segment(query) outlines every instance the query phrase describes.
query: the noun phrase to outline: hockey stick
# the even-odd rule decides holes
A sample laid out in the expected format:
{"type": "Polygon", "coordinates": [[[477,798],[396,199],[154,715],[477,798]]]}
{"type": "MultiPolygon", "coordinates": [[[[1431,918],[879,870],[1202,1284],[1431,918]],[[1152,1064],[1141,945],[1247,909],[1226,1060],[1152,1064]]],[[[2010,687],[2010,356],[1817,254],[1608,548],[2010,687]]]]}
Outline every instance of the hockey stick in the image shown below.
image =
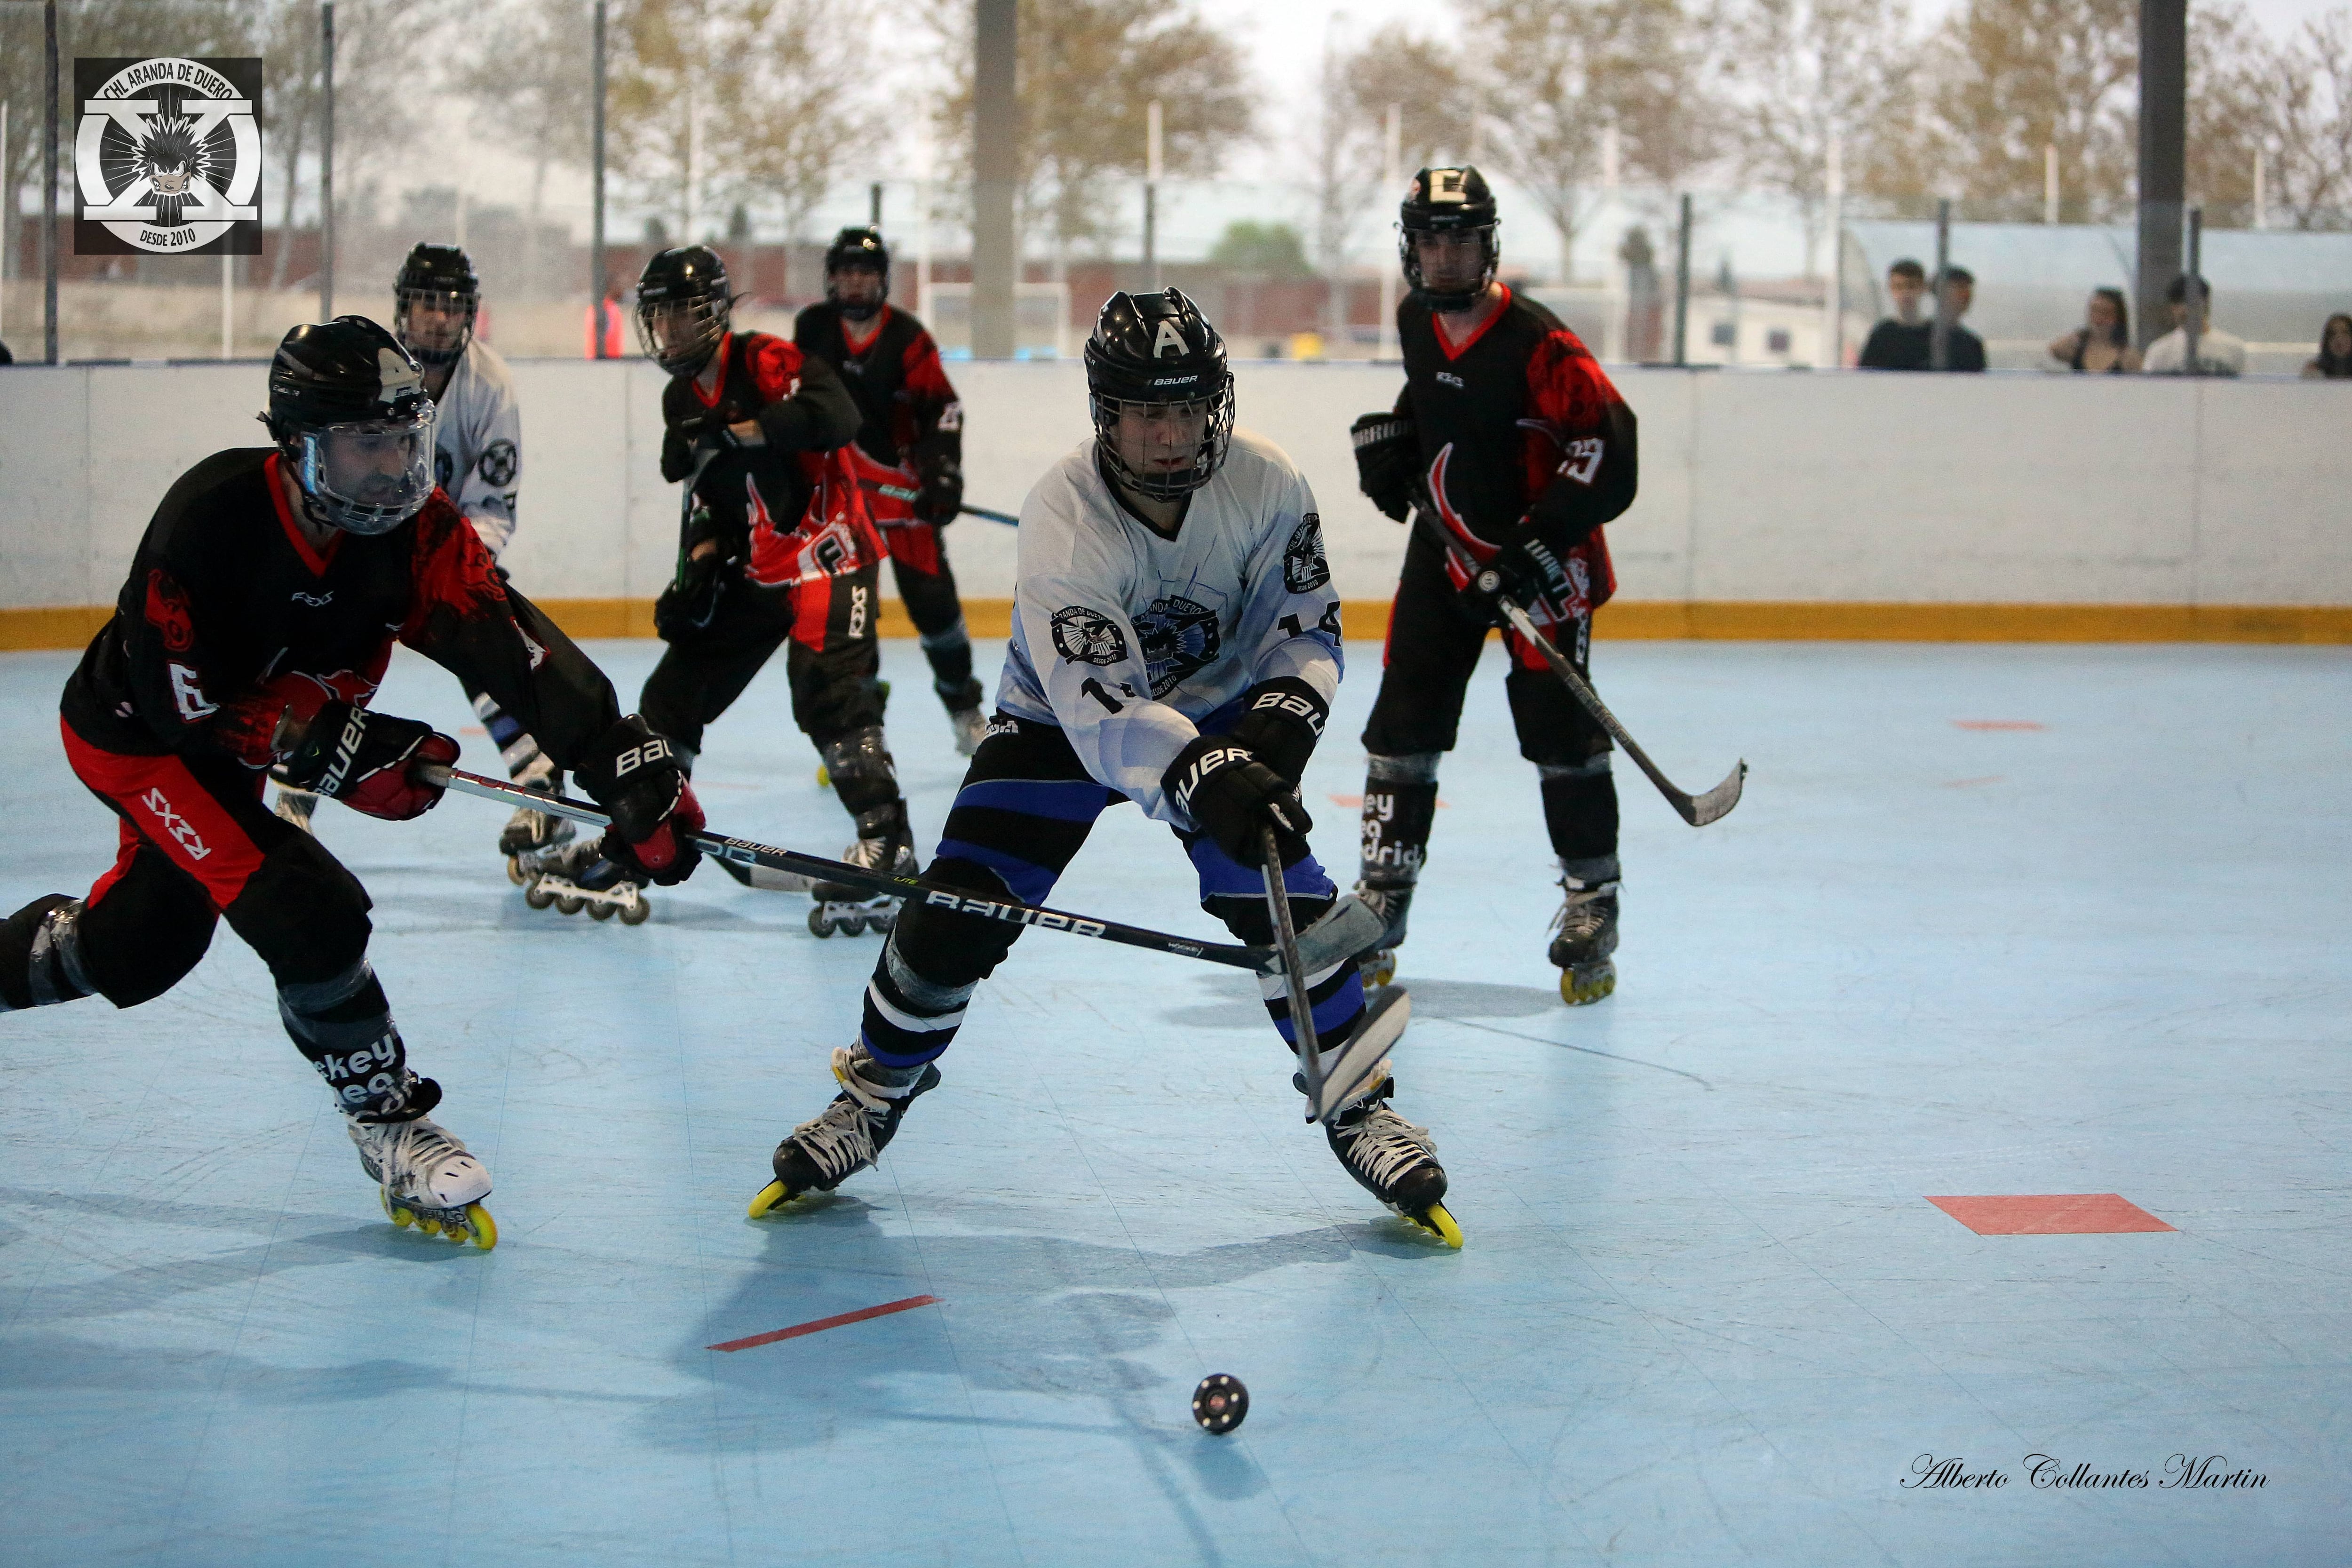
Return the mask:
{"type": "MultiPolygon", "coordinates": [[[[1499,592],[1501,576],[1491,568],[1475,571],[1478,591],[1492,595],[1514,630],[1540,654],[1577,700],[1631,757],[1679,815],[1692,826],[1704,826],[1729,814],[1740,799],[1748,765],[1741,759],[1726,779],[1702,795],[1694,796],[1677,787],[1660,770],[1576,670],[1572,662],[1512,599],[1499,592]]],[[[1431,513],[1416,506],[1415,518],[1447,552],[1458,552],[1459,547],[1431,513]]]]}
{"type": "MultiPolygon", "coordinates": [[[[1284,974],[1283,956],[1268,947],[1206,942],[1013,901],[993,900],[906,877],[705,831],[689,836],[698,848],[721,861],[854,886],[943,909],[1013,924],[1063,931],[1270,975],[1284,974]]],[[[1297,961],[1310,973],[1357,956],[1378,943],[1384,922],[1368,906],[1351,896],[1342,900],[1298,937],[1297,961]]],[[[610,816],[585,801],[539,793],[465,771],[429,763],[415,767],[413,774],[428,784],[605,828],[610,816]]]]}
{"type": "MultiPolygon", "coordinates": [[[[961,513],[977,516],[1011,526],[1018,526],[1018,516],[960,502],[959,510],[961,513]]],[[[882,484],[875,487],[879,493],[891,499],[910,502],[918,499],[920,492],[902,487],[882,484]]]]}
{"type": "Polygon", "coordinates": [[[1307,1100],[1307,1121],[1313,1123],[1321,1112],[1324,1079],[1309,991],[1309,973],[1302,965],[1275,828],[1269,824],[1260,828],[1261,871],[1278,953],[1286,983],[1295,1048],[1298,1058],[1307,1100]]]}

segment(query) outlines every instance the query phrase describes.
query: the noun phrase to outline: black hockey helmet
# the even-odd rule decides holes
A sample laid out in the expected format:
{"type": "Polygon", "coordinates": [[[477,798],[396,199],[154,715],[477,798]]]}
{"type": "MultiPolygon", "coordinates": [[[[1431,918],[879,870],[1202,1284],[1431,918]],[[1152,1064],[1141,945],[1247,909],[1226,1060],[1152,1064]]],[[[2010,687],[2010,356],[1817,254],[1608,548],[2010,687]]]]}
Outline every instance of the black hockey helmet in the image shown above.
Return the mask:
{"type": "Polygon", "coordinates": [[[636,313],[642,348],[666,371],[679,375],[697,374],[707,363],[729,331],[732,297],[723,260],[707,246],[696,245],[659,251],[648,260],[638,279],[636,313]]]}
{"type": "Polygon", "coordinates": [[[412,247],[395,279],[395,331],[404,347],[422,364],[447,363],[460,357],[472,335],[481,297],[478,278],[467,253],[457,246],[422,242],[412,247]],[[463,315],[463,323],[450,342],[446,330],[419,329],[411,321],[412,309],[420,302],[445,315],[463,315]]]}
{"type": "Polygon", "coordinates": [[[1499,261],[1497,206],[1490,187],[1475,166],[1423,169],[1416,174],[1400,208],[1398,245],[1403,277],[1409,287],[1422,293],[1433,310],[1465,310],[1482,295],[1493,279],[1499,261]],[[1483,265],[1476,285],[1465,289],[1433,291],[1424,281],[1414,240],[1420,234],[1474,232],[1479,236],[1483,265]]]}
{"type": "Polygon", "coordinates": [[[846,320],[864,321],[874,315],[888,297],[890,254],[877,228],[865,225],[842,228],[824,255],[825,297],[846,320]],[[846,272],[864,272],[878,276],[879,287],[872,299],[844,299],[838,275],[846,272]]]}
{"type": "Polygon", "coordinates": [[[1173,499],[1201,488],[1215,475],[1229,450],[1234,420],[1234,380],[1222,338],[1182,291],[1172,288],[1158,293],[1115,293],[1104,306],[1083,353],[1100,459],[1113,476],[1139,493],[1159,499],[1173,499]],[[1116,435],[1122,413],[1131,408],[1164,410],[1171,405],[1199,413],[1205,424],[1175,465],[1140,472],[1122,456],[1116,435]]]}
{"type": "Polygon", "coordinates": [[[270,366],[268,411],[261,417],[293,469],[308,514],[318,522],[365,536],[387,532],[419,511],[434,489],[433,443],[434,405],[424,390],[422,370],[392,333],[368,318],[348,314],[325,323],[297,326],[284,336],[270,366]]]}

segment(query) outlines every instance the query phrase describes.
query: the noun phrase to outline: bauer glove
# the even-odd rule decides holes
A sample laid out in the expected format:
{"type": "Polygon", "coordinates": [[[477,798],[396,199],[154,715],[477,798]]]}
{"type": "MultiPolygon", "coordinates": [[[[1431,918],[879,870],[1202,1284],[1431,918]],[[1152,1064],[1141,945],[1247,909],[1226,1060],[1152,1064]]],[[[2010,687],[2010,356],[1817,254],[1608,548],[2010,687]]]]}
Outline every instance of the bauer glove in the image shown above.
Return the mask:
{"type": "Polygon", "coordinates": [[[1308,683],[1295,677],[1284,677],[1259,683],[1242,695],[1243,715],[1232,731],[1232,738],[1295,789],[1323,731],[1328,707],[1308,683]]]}
{"type": "Polygon", "coordinates": [[[700,856],[689,835],[705,827],[705,817],[669,741],[653,732],[640,716],[631,715],[615,723],[574,762],[573,771],[583,786],[613,818],[600,847],[602,854],[640,879],[667,886],[687,879],[700,856]]]}
{"type": "Polygon", "coordinates": [[[1286,866],[1308,853],[1305,837],[1312,826],[1296,788],[1244,746],[1228,737],[1201,736],[1183,749],[1163,775],[1162,784],[1180,809],[1191,817],[1197,830],[1239,865],[1255,870],[1263,865],[1262,829],[1275,828],[1278,853],[1286,866]]]}
{"type": "Polygon", "coordinates": [[[276,773],[285,784],[336,799],[366,815],[394,822],[416,817],[440,802],[444,788],[410,776],[412,768],[420,763],[454,764],[460,757],[457,741],[418,721],[377,713],[338,699],[320,707],[276,773]]]}
{"type": "Polygon", "coordinates": [[[1407,521],[1419,487],[1421,454],[1417,433],[1412,420],[1405,415],[1383,412],[1360,416],[1349,430],[1358,466],[1360,489],[1382,513],[1400,523],[1407,521]]]}

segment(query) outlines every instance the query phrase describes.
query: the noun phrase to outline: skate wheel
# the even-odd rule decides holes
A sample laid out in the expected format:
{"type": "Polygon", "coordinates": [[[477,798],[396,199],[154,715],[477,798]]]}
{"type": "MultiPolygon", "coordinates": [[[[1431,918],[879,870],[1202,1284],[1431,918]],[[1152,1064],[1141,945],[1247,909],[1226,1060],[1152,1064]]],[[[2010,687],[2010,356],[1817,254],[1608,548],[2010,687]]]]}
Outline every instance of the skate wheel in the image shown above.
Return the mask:
{"type": "Polygon", "coordinates": [[[1191,1405],[1195,1421],[1210,1434],[1223,1436],[1240,1426],[1249,1407],[1249,1394],[1244,1385],[1231,1374],[1218,1373],[1204,1377],[1197,1386],[1191,1405]]]}
{"type": "Polygon", "coordinates": [[[811,910],[806,923],[813,934],[820,938],[829,938],[835,933],[835,924],[821,907],[811,910]]]}
{"type": "Polygon", "coordinates": [[[1441,1240],[1449,1247],[1458,1250],[1464,1247],[1464,1237],[1453,1216],[1442,1203],[1437,1203],[1418,1213],[1406,1215],[1409,1221],[1441,1240]]]}
{"type": "Polygon", "coordinates": [[[478,1202],[467,1205],[464,1211],[471,1232],[471,1239],[478,1247],[486,1252],[494,1248],[498,1239],[498,1230],[494,1220],[486,1208],[478,1202]]]}
{"type": "Polygon", "coordinates": [[[893,910],[870,916],[870,923],[873,930],[878,933],[888,934],[895,929],[897,911],[893,910]]]}
{"type": "Polygon", "coordinates": [[[1363,983],[1368,989],[1375,989],[1388,985],[1393,981],[1396,969],[1396,954],[1392,949],[1374,955],[1365,965],[1363,973],[1363,983]]]}
{"type": "Polygon", "coordinates": [[[1604,962],[1597,965],[1564,970],[1561,976],[1560,992],[1563,1002],[1570,1005],[1583,1005],[1597,1002],[1612,994],[1618,978],[1612,963],[1604,962]]]}
{"type": "Polygon", "coordinates": [[[507,873],[511,882],[519,886],[526,885],[527,878],[518,856],[509,855],[505,858],[507,873]]]}
{"type": "Polygon", "coordinates": [[[574,895],[557,894],[554,900],[559,913],[567,916],[576,916],[587,904],[587,900],[574,895]]]}
{"type": "Polygon", "coordinates": [[[865,934],[867,924],[866,917],[856,914],[852,914],[844,918],[840,923],[840,928],[845,933],[854,937],[865,934]]]}
{"type": "Polygon", "coordinates": [[[408,1228],[416,1223],[416,1217],[412,1211],[404,1207],[393,1207],[387,1202],[386,1210],[388,1216],[397,1228],[408,1228]]]}
{"type": "Polygon", "coordinates": [[[815,772],[815,781],[819,788],[828,788],[832,785],[829,770],[824,764],[820,763],[815,772]]]}
{"type": "Polygon", "coordinates": [[[524,894],[525,901],[530,908],[536,910],[545,910],[556,901],[556,895],[534,883],[526,885],[524,894]]]}
{"type": "Polygon", "coordinates": [[[644,923],[650,916],[652,907],[644,898],[640,897],[618,910],[619,917],[624,924],[633,926],[644,923]]]}
{"type": "Polygon", "coordinates": [[[442,1226],[440,1220],[428,1215],[418,1217],[416,1223],[417,1228],[425,1235],[433,1236],[441,1234],[442,1226]]]}
{"type": "Polygon", "coordinates": [[[590,904],[587,910],[593,919],[599,921],[609,921],[618,910],[618,906],[600,901],[590,904]]]}
{"type": "Polygon", "coordinates": [[[755,1220],[764,1217],[773,1209],[789,1201],[793,1196],[780,1181],[772,1181],[754,1197],[749,1207],[749,1217],[755,1220]]]}

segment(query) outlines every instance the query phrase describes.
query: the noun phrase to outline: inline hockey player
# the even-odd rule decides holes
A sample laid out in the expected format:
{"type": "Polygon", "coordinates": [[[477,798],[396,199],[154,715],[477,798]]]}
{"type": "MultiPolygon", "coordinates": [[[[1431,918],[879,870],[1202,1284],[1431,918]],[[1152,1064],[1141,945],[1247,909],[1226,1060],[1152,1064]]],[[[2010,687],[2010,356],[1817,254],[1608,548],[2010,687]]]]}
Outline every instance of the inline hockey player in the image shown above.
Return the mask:
{"type": "MultiPolygon", "coordinates": [[[[411,250],[395,279],[394,335],[423,369],[425,390],[435,405],[435,481],[478,534],[495,562],[517,528],[521,435],[519,404],[504,358],[473,334],[480,305],[479,279],[465,250],[454,246],[421,242],[411,250]]],[[[559,793],[562,781],[534,740],[484,691],[469,689],[467,695],[515,783],[542,794],[559,793]]],[[[575,829],[566,819],[522,807],[508,822],[498,843],[512,875],[520,869],[514,857],[572,839],[575,829]]],[[[307,828],[317,796],[281,786],[278,798],[278,814],[307,828]]]]}
{"type": "Polygon", "coordinates": [[[933,672],[935,691],[947,710],[960,755],[972,755],[984,733],[983,687],[973,676],[971,648],[942,531],[961,510],[962,408],[930,335],[916,317],[889,302],[889,253],[877,229],[860,226],[843,228],[825,255],[825,300],[803,308],[795,322],[794,342],[804,353],[835,365],[859,408],[862,423],[848,451],[870,514],[884,532],[897,587],[933,672]]]}
{"type": "MultiPolygon", "coordinates": [[[[645,350],[672,378],[663,394],[662,478],[684,487],[677,573],[655,606],[656,629],[668,646],[640,696],[646,721],[675,743],[689,773],[707,725],[725,711],[779,647],[785,646],[793,717],[816,747],[857,836],[844,859],[912,874],[917,864],[906,809],[885,741],[878,676],[878,570],[883,550],[845,450],[859,426],[858,407],[830,364],[777,336],[731,331],[731,296],[723,262],[709,247],[695,246],[656,253],[638,279],[638,323],[645,350]]],[[[810,928],[819,935],[888,926],[898,901],[838,884],[816,883],[810,928]]],[[[591,846],[554,851],[563,874],[593,856],[591,846]]],[[[611,871],[586,865],[570,886],[610,885],[611,871]]],[[[754,886],[800,888],[729,866],[728,870],[754,886]]]]}
{"type": "MultiPolygon", "coordinates": [[[[1636,490],[1635,419],[1587,348],[1549,311],[1498,281],[1497,206],[1475,168],[1423,169],[1401,206],[1400,258],[1410,291],[1396,312],[1407,381],[1392,411],[1361,416],[1352,429],[1362,489],[1385,514],[1402,521],[1418,507],[1436,517],[1452,541],[1443,551],[1416,530],[1409,541],[1389,626],[1381,688],[1361,741],[1369,754],[1359,893],[1387,918],[1386,939],[1366,965],[1376,984],[1391,978],[1433,824],[1439,757],[1454,747],[1467,682],[1497,612],[1475,581],[1486,568],[1583,673],[1589,667],[1591,615],[1615,587],[1601,526],[1629,507],[1636,490]]],[[[1618,813],[1608,735],[1570,696],[1539,655],[1506,626],[1507,694],[1524,757],[1534,763],[1564,898],[1548,952],[1570,1005],[1595,1002],[1614,990],[1619,900],[1618,813]]]]}
{"type": "Polygon", "coordinates": [[[186,471],[167,492],[142,538],[112,617],[96,637],[63,693],[63,743],[73,772],[121,817],[119,858],[82,898],[44,896],[0,923],[0,1012],[100,995],[124,1008],[161,996],[196,965],[222,917],[269,965],[285,1028],[327,1083],[388,1215],[489,1247],[488,1173],[457,1139],[428,1119],[443,1091],[414,1071],[367,953],[370,899],[359,881],[319,842],[263,806],[267,771],[372,816],[403,821],[432,807],[443,791],[411,772],[459,755],[452,738],[369,708],[395,639],[432,658],[519,717],[614,819],[604,851],[637,877],[671,883],[691,871],[702,814],[666,742],[618,710],[609,680],[534,606],[503,586],[481,540],[432,481],[433,410],[416,364],[376,322],[349,316],[290,331],[273,358],[265,419],[275,447],[217,452],[186,471]]]}
{"type": "MultiPolygon", "coordinates": [[[[1261,830],[1276,831],[1295,919],[1304,927],[1334,903],[1338,890],[1309,852],[1297,787],[1341,673],[1340,621],[1309,486],[1276,447],[1234,428],[1234,389],[1223,342],[1187,298],[1174,290],[1109,300],[1084,352],[1096,434],[1038,482],[1023,504],[1013,632],[993,721],[967,773],[927,879],[996,899],[1043,901],[1105,807],[1129,799],[1173,829],[1197,870],[1202,906],[1246,942],[1268,942],[1272,926],[1262,876],[1261,830]]],[[[915,902],[901,915],[867,985],[859,1039],[832,1057],[838,1097],[780,1143],[754,1217],[803,1193],[828,1190],[876,1160],[914,1099],[940,1081],[934,1062],[954,1037],[972,993],[1005,957],[1020,928],[915,902]]],[[[1324,1123],[1332,1150],[1352,1176],[1384,1203],[1442,1237],[1453,1226],[1442,1205],[1446,1182],[1429,1135],[1391,1110],[1392,1079],[1384,1060],[1352,1102],[1324,1123]]],[[[1345,1041],[1366,1007],[1358,965],[1345,961],[1307,979],[1319,1038],[1345,1041]]],[[[1283,1038],[1296,1048],[1285,980],[1263,981],[1266,1007],[1283,1038]]]]}

